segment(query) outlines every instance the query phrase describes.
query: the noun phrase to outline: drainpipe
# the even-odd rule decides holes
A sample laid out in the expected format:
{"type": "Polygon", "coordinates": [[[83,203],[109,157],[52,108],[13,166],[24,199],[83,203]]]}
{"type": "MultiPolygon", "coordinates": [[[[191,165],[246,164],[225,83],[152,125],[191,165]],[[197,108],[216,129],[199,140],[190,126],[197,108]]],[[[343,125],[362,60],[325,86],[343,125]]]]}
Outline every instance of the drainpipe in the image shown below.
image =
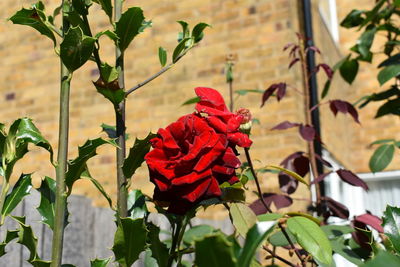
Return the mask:
{"type": "MultiPolygon", "coordinates": [[[[300,30],[303,35],[306,39],[306,47],[314,46],[313,38],[312,19],[312,9],[310,0],[301,0],[300,3],[299,13],[300,17],[300,30]]],[[[318,104],[318,88],[317,84],[316,75],[310,75],[309,82],[310,108],[318,104]]],[[[321,137],[321,136],[319,109],[314,109],[311,114],[312,118],[312,123],[316,131],[317,135],[321,137]]],[[[315,69],[315,52],[312,50],[308,50],[306,57],[308,72],[311,73],[311,71],[315,69]]],[[[322,157],[322,146],[320,142],[314,140],[315,153],[322,157]]],[[[317,160],[317,168],[318,174],[323,174],[323,166],[321,162],[317,160]]],[[[321,196],[325,196],[325,186],[323,181],[319,183],[320,188],[321,196]]]]}

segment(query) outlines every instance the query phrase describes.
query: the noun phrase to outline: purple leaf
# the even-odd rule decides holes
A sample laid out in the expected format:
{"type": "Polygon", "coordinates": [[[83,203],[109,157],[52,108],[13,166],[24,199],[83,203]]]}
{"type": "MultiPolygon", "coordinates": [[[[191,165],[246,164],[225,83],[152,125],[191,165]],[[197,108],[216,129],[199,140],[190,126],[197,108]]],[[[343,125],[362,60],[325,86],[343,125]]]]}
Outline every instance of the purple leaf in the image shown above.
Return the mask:
{"type": "Polygon", "coordinates": [[[349,211],[347,207],[344,205],[336,201],[329,197],[323,197],[322,200],[325,201],[325,202],[329,209],[332,215],[333,216],[338,217],[344,219],[348,219],[349,215],[349,211]]]}
{"type": "Polygon", "coordinates": [[[314,127],[309,125],[300,125],[299,130],[300,134],[304,140],[309,141],[313,141],[315,137],[316,133],[314,127]]]}
{"type": "Polygon", "coordinates": [[[310,169],[309,160],[308,158],[304,156],[300,156],[300,157],[294,159],[293,162],[294,171],[298,174],[303,177],[308,173],[310,169]]]}
{"type": "Polygon", "coordinates": [[[289,57],[295,57],[296,55],[296,51],[298,51],[299,47],[298,45],[294,45],[289,54],[289,57]]]}
{"type": "Polygon", "coordinates": [[[292,154],[291,154],[284,159],[280,164],[282,166],[287,169],[288,169],[288,162],[303,155],[305,153],[301,151],[297,151],[299,152],[296,152],[292,154]]]}
{"type": "Polygon", "coordinates": [[[333,72],[334,73],[332,69],[331,69],[329,65],[323,63],[318,65],[319,67],[323,67],[322,68],[326,74],[329,80],[331,80],[333,76],[333,72]]]}
{"type": "Polygon", "coordinates": [[[279,83],[278,85],[277,98],[278,102],[284,97],[286,93],[286,89],[287,87],[286,83],[279,83]]]}
{"type": "Polygon", "coordinates": [[[300,60],[299,58],[294,58],[290,63],[288,68],[290,69],[290,68],[300,60]]]}
{"type": "Polygon", "coordinates": [[[347,108],[348,112],[353,118],[357,123],[361,123],[360,122],[358,118],[358,113],[356,109],[355,109],[353,105],[347,102],[347,108]]]}
{"type": "Polygon", "coordinates": [[[338,100],[331,100],[330,103],[330,108],[334,115],[336,116],[338,112],[340,112],[344,114],[349,113],[357,123],[360,123],[358,117],[358,113],[357,111],[352,104],[346,101],[340,100],[336,99],[338,100]]]}
{"type": "Polygon", "coordinates": [[[373,250],[372,249],[369,243],[370,243],[369,237],[362,231],[358,229],[363,229],[367,230],[366,224],[359,221],[354,220],[351,222],[351,226],[355,229],[355,231],[351,233],[353,239],[364,249],[369,253],[373,250]]]}
{"type": "Polygon", "coordinates": [[[286,174],[281,172],[278,176],[280,188],[281,191],[288,194],[291,194],[295,192],[298,186],[298,181],[295,179],[286,174]]]}
{"type": "Polygon", "coordinates": [[[279,84],[271,84],[273,85],[269,85],[271,86],[265,90],[263,94],[262,99],[261,107],[263,107],[265,103],[275,91],[278,87],[279,89],[279,84]]]}
{"type": "Polygon", "coordinates": [[[352,172],[348,170],[340,169],[341,170],[337,170],[336,172],[343,181],[351,185],[356,186],[362,187],[363,189],[367,191],[368,190],[368,186],[365,182],[352,172]]]}
{"type": "Polygon", "coordinates": [[[381,227],[382,221],[379,217],[368,213],[365,214],[361,215],[355,217],[354,220],[365,224],[370,226],[376,230],[381,233],[384,231],[382,225],[381,227]]]}
{"type": "Polygon", "coordinates": [[[285,45],[283,49],[283,51],[285,51],[292,46],[296,45],[293,43],[289,43],[285,45]]]}
{"type": "Polygon", "coordinates": [[[296,127],[297,127],[301,124],[297,123],[293,123],[288,121],[283,121],[285,122],[280,123],[272,128],[270,129],[273,130],[282,130],[291,128],[296,127]]]}
{"type": "Polygon", "coordinates": [[[309,184],[314,184],[318,183],[322,181],[330,174],[332,173],[330,172],[326,173],[320,175],[309,184]]]}
{"type": "MultiPolygon", "coordinates": [[[[269,208],[273,202],[274,206],[278,209],[279,209],[287,207],[291,205],[292,205],[293,201],[289,196],[282,195],[274,193],[264,193],[263,195],[263,199],[269,208]]],[[[255,201],[249,206],[252,209],[256,215],[264,214],[268,212],[265,208],[261,200],[259,199],[255,201]]]]}
{"type": "Polygon", "coordinates": [[[327,161],[322,158],[319,154],[315,154],[316,159],[326,166],[332,168],[333,166],[327,161]]]}
{"type": "Polygon", "coordinates": [[[307,48],[307,50],[311,50],[317,53],[321,54],[320,50],[318,48],[314,46],[311,46],[307,48]]]}

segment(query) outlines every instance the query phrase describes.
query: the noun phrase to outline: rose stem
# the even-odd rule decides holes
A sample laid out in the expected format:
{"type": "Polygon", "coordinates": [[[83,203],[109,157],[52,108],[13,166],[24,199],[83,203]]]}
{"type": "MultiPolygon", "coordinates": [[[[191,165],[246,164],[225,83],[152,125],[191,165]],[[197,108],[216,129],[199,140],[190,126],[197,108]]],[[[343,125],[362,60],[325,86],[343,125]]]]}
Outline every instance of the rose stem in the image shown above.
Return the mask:
{"type": "MultiPolygon", "coordinates": [[[[176,254],[175,252],[177,245],[180,233],[182,226],[182,222],[181,218],[178,218],[176,225],[174,234],[173,235],[172,242],[170,250],[170,255],[168,260],[167,267],[171,267],[176,254]]],[[[179,250],[179,247],[178,248],[179,250]]]]}
{"type": "MultiPolygon", "coordinates": [[[[249,148],[244,148],[245,153],[247,161],[249,165],[250,169],[255,181],[259,198],[266,210],[270,213],[273,212],[265,202],[262,196],[262,192],[259,181],[252,162],[249,151],[249,148]]],[[[296,249],[286,230],[280,222],[278,222],[278,225],[287,240],[299,259],[301,260],[302,266],[306,266],[300,254],[296,249]]]]}
{"type": "Polygon", "coordinates": [[[186,215],[183,222],[183,226],[179,234],[177,244],[177,250],[178,256],[177,265],[178,267],[181,266],[181,262],[182,254],[180,251],[180,245],[182,241],[183,237],[184,234],[187,226],[190,221],[190,220],[186,215]]]}
{"type": "Polygon", "coordinates": [[[275,259],[275,258],[281,261],[290,266],[294,267],[298,266],[294,264],[283,258],[278,255],[273,251],[268,248],[269,247],[263,246],[263,249],[269,253],[273,256],[273,259],[275,259]]]}
{"type": "MultiPolygon", "coordinates": [[[[126,154],[126,144],[125,137],[126,133],[125,120],[125,106],[126,102],[125,98],[120,104],[114,106],[116,122],[116,126],[117,142],[118,146],[116,149],[116,154],[117,162],[116,160],[117,178],[117,211],[120,217],[127,217],[127,180],[123,172],[122,167],[123,166],[126,154]]],[[[116,67],[119,72],[118,82],[120,88],[125,89],[124,72],[124,55],[117,45],[115,48],[116,58],[116,67]]],[[[121,18],[123,0],[114,0],[114,11],[115,21],[117,21],[121,18]]]]}
{"type": "MultiPolygon", "coordinates": [[[[69,120],[69,108],[70,86],[72,75],[64,65],[60,58],[61,72],[60,105],[59,126],[58,153],[56,167],[56,188],[55,211],[55,216],[52,245],[52,258],[51,267],[60,266],[62,261],[63,239],[64,235],[66,203],[67,198],[65,181],[67,168],[68,142],[69,120]]],[[[63,8],[62,15],[62,37],[64,37],[69,28],[69,24],[66,18],[67,15],[63,8]]],[[[63,0],[62,5],[66,1],[69,5],[71,3],[67,0],[63,0]]]]}
{"type": "MultiPolygon", "coordinates": [[[[309,75],[306,61],[304,51],[305,46],[301,39],[299,39],[299,44],[300,46],[299,53],[301,65],[303,78],[303,97],[304,101],[305,121],[306,125],[313,126],[312,121],[310,106],[309,83],[309,75]]],[[[314,143],[313,141],[308,141],[308,151],[311,168],[313,179],[316,179],[319,175],[316,160],[315,153],[316,155],[314,143]]],[[[319,183],[315,183],[316,194],[317,198],[317,203],[320,203],[321,197],[321,193],[319,183]]]]}

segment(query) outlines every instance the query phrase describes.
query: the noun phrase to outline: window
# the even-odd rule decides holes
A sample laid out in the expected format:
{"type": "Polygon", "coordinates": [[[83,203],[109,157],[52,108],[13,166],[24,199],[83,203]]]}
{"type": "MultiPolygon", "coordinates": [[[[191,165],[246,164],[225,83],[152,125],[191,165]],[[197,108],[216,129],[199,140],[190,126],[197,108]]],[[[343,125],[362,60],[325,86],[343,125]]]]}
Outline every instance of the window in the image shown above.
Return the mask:
{"type": "Polygon", "coordinates": [[[337,43],[339,40],[339,35],[338,24],[336,6],[336,0],[319,0],[318,3],[318,8],[320,15],[332,37],[333,40],[337,43]]]}

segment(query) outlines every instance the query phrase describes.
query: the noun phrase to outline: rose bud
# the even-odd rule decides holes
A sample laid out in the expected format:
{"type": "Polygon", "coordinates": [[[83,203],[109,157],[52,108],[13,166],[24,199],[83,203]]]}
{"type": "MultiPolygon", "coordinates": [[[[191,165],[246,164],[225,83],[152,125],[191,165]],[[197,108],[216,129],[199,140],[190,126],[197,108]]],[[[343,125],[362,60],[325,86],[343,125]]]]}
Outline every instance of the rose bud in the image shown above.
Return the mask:
{"type": "Polygon", "coordinates": [[[240,126],[239,129],[242,132],[249,135],[251,130],[252,124],[252,117],[251,113],[248,109],[244,108],[241,108],[236,111],[236,115],[238,115],[242,117],[243,118],[240,126]]]}

